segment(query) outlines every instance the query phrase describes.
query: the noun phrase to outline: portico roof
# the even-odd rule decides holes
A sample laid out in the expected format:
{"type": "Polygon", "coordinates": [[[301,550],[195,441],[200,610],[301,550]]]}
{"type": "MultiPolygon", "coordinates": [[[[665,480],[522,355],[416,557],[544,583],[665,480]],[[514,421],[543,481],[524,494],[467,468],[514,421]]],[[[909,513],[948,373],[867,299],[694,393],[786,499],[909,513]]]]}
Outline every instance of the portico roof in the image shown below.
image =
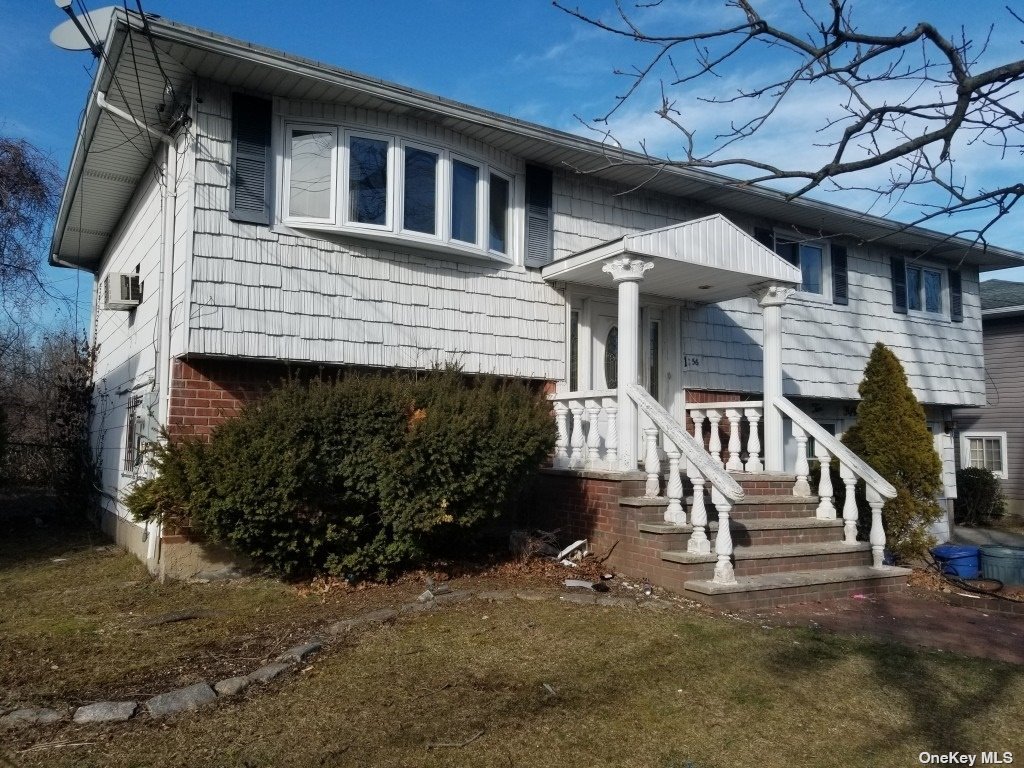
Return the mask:
{"type": "Polygon", "coordinates": [[[544,267],[541,274],[549,282],[558,281],[607,288],[612,287],[612,278],[602,269],[606,263],[616,258],[631,257],[650,261],[655,265],[640,285],[641,293],[679,300],[691,300],[711,303],[753,294],[758,289],[770,284],[792,286],[801,283],[800,270],[757,241],[721,214],[715,215],[623,237],[572,255],[544,267]]]}

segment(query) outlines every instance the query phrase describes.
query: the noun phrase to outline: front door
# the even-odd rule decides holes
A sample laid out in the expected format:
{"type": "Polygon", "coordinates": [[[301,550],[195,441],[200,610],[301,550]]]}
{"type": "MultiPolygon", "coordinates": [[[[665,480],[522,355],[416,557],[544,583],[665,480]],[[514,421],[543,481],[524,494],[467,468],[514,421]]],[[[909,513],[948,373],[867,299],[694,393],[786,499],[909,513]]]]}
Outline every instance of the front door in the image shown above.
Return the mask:
{"type": "MultiPolygon", "coordinates": [[[[616,305],[607,302],[591,301],[590,324],[592,344],[591,365],[591,388],[597,390],[613,389],[617,387],[618,317],[616,305]]],[[[645,306],[641,308],[641,323],[639,343],[638,376],[641,385],[666,408],[671,408],[671,397],[666,384],[666,374],[663,357],[663,314],[661,308],[645,306]]]]}

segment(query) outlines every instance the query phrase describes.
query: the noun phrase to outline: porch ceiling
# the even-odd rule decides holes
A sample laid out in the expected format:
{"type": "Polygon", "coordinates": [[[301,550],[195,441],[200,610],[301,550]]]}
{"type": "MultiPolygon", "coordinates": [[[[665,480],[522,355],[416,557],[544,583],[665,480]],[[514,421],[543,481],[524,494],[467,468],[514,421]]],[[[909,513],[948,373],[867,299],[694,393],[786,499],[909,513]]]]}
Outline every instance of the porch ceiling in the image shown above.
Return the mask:
{"type": "Polygon", "coordinates": [[[544,267],[541,274],[547,280],[608,288],[612,286],[612,277],[602,269],[607,262],[625,256],[651,261],[655,265],[640,285],[641,293],[675,299],[712,303],[753,294],[758,288],[768,284],[797,285],[801,282],[801,271],[761,244],[719,213],[708,217],[624,237],[578,253],[544,267]]]}

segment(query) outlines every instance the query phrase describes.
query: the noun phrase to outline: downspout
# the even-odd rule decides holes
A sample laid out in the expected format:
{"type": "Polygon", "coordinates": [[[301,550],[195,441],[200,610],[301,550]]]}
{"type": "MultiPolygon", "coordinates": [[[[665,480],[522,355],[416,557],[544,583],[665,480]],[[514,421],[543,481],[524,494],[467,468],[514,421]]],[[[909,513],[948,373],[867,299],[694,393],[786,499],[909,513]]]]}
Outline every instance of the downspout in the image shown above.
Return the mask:
{"type": "MultiPolygon", "coordinates": [[[[177,148],[175,138],[149,126],[132,115],[109,103],[103,92],[96,92],[96,102],[98,107],[116,117],[130,123],[161,141],[165,148],[164,167],[164,183],[161,196],[162,212],[159,281],[159,311],[157,325],[159,332],[154,386],[159,395],[157,419],[160,424],[167,424],[170,399],[170,364],[171,306],[173,275],[173,265],[172,261],[175,226],[177,187],[177,148]]],[[[147,553],[147,563],[158,563],[161,555],[160,540],[162,532],[162,524],[146,522],[145,534],[148,544],[147,553]]]]}

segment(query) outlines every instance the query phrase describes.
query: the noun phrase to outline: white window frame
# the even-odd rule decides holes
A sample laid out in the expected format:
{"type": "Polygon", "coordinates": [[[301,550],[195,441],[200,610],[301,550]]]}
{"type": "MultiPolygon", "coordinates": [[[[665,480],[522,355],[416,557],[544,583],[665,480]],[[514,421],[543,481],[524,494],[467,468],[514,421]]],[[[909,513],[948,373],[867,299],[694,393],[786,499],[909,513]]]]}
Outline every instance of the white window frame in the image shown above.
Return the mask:
{"type": "Polygon", "coordinates": [[[273,191],[277,213],[274,229],[286,233],[289,227],[355,234],[376,240],[409,242],[430,250],[479,258],[509,266],[523,264],[523,238],[518,228],[525,226],[522,173],[487,158],[437,144],[413,135],[392,133],[331,120],[295,119],[279,112],[271,141],[277,156],[278,182],[273,191]],[[332,168],[332,220],[290,216],[288,208],[290,201],[291,137],[294,130],[311,130],[335,133],[335,147],[332,168]],[[388,141],[388,194],[387,224],[383,226],[356,222],[349,219],[350,141],[353,136],[388,141]],[[438,154],[436,230],[434,235],[404,229],[404,154],[406,146],[438,154]],[[451,238],[452,160],[458,160],[474,167],[479,173],[476,190],[476,241],[472,243],[451,238]],[[491,173],[509,182],[506,230],[507,249],[504,253],[490,248],[488,226],[491,173]]]}
{"type": "Polygon", "coordinates": [[[337,197],[340,208],[338,219],[347,228],[385,232],[393,232],[396,228],[395,208],[397,195],[395,165],[395,137],[388,134],[352,129],[345,129],[341,155],[341,171],[337,197]],[[373,141],[382,141],[387,143],[387,183],[385,225],[358,222],[350,218],[350,207],[351,143],[352,139],[367,139],[373,141]]]}
{"type": "Polygon", "coordinates": [[[493,167],[487,167],[487,175],[485,195],[484,230],[483,234],[488,252],[503,258],[509,258],[514,251],[515,241],[514,233],[515,185],[514,177],[493,167]],[[508,185],[508,195],[505,213],[505,251],[497,251],[490,247],[489,225],[490,221],[490,196],[491,190],[490,179],[492,175],[506,181],[508,185]]]}
{"type": "Polygon", "coordinates": [[[797,266],[801,271],[801,283],[796,295],[801,298],[808,300],[831,304],[833,303],[833,295],[830,241],[824,238],[801,237],[791,231],[785,231],[773,230],[773,250],[778,253],[776,249],[779,243],[801,245],[811,245],[821,248],[822,253],[821,274],[821,281],[822,293],[816,293],[805,291],[802,287],[802,266],[797,266]]]}
{"type": "Polygon", "coordinates": [[[396,163],[398,185],[395,191],[395,224],[397,232],[404,237],[439,242],[443,241],[444,206],[444,160],[445,152],[443,148],[402,138],[398,144],[396,163]],[[437,164],[435,170],[435,217],[433,234],[406,229],[404,225],[405,203],[405,191],[406,149],[413,149],[437,155],[437,164]]]}
{"type": "Polygon", "coordinates": [[[935,319],[947,316],[947,311],[949,304],[948,288],[949,284],[947,269],[930,263],[918,262],[905,262],[904,269],[904,277],[906,289],[905,301],[908,315],[918,317],[935,319]],[[932,311],[925,309],[924,276],[925,271],[938,273],[940,277],[940,305],[938,311],[932,311]],[[921,309],[912,309],[910,305],[910,286],[909,273],[912,269],[921,271],[921,278],[919,298],[921,299],[921,309]]]}
{"type": "Polygon", "coordinates": [[[338,166],[339,162],[339,132],[336,126],[323,124],[299,122],[290,122],[285,126],[284,137],[284,166],[283,181],[281,186],[282,212],[285,223],[304,224],[324,224],[335,225],[338,220],[339,182],[338,166]],[[306,217],[294,216],[290,214],[292,153],[293,145],[292,138],[294,131],[312,131],[333,134],[334,144],[331,154],[331,195],[329,209],[331,216],[327,218],[306,217]]]}
{"type": "Polygon", "coordinates": [[[970,462],[970,439],[998,439],[1000,443],[1000,449],[1001,461],[1003,469],[998,472],[993,470],[993,475],[1002,480],[1008,479],[1007,431],[972,431],[960,433],[960,468],[969,468],[973,466],[970,462]]]}

